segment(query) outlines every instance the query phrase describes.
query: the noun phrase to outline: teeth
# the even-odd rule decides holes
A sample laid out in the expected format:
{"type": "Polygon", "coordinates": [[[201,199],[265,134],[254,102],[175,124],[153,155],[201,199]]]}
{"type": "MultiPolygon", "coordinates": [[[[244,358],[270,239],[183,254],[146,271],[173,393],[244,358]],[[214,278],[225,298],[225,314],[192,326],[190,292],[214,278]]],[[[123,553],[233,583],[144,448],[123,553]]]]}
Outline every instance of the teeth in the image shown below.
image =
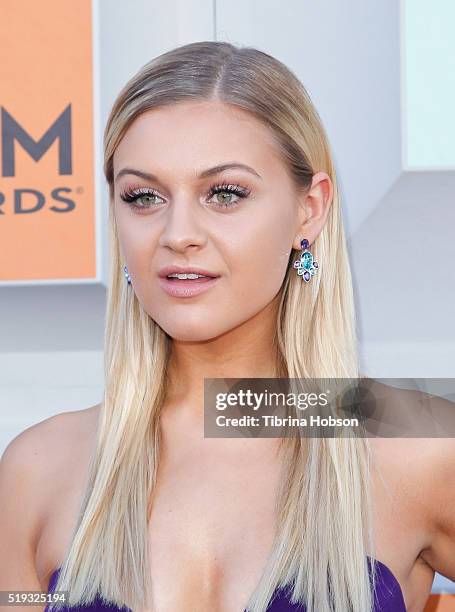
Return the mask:
{"type": "Polygon", "coordinates": [[[177,278],[182,280],[189,279],[194,279],[202,277],[206,277],[205,275],[201,275],[193,273],[184,273],[182,274],[171,274],[167,276],[170,278],[177,278]]]}

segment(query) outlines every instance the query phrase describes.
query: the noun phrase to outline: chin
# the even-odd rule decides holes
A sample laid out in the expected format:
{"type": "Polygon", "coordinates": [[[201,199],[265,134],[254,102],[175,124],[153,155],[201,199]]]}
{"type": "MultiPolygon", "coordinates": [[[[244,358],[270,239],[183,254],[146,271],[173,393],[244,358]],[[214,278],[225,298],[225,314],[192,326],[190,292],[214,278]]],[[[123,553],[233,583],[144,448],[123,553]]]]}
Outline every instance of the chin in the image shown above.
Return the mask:
{"type": "Polygon", "coordinates": [[[215,338],[221,334],[215,333],[211,334],[205,330],[181,330],[180,333],[176,331],[172,333],[167,332],[170,337],[175,341],[188,342],[203,342],[211,340],[215,338]]]}
{"type": "Polygon", "coordinates": [[[155,319],[159,326],[175,341],[198,342],[202,342],[211,340],[221,335],[227,331],[226,329],[222,329],[213,325],[209,327],[207,325],[207,321],[203,321],[191,323],[187,320],[183,319],[181,324],[178,324],[166,322],[160,322],[155,319]]]}

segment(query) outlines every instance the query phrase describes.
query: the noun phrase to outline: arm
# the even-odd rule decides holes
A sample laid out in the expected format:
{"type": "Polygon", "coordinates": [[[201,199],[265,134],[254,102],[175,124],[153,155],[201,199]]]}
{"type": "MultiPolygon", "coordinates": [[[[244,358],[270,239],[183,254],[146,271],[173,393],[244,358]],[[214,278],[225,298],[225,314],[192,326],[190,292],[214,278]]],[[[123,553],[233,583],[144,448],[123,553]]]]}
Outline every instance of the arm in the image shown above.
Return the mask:
{"type": "Polygon", "coordinates": [[[429,522],[431,534],[431,545],[421,553],[421,557],[436,571],[455,582],[455,438],[441,438],[432,440],[431,462],[433,467],[431,480],[428,491],[429,495],[429,522]]]}
{"type": "MultiPolygon", "coordinates": [[[[1,458],[0,467],[0,590],[7,591],[25,590],[38,591],[42,590],[35,568],[35,553],[38,540],[43,497],[40,492],[43,456],[43,443],[38,426],[32,426],[21,433],[9,443],[1,458]]],[[[11,606],[0,606],[0,612],[11,611],[11,606]]],[[[14,610],[30,610],[29,606],[23,607],[15,606],[14,610]]]]}

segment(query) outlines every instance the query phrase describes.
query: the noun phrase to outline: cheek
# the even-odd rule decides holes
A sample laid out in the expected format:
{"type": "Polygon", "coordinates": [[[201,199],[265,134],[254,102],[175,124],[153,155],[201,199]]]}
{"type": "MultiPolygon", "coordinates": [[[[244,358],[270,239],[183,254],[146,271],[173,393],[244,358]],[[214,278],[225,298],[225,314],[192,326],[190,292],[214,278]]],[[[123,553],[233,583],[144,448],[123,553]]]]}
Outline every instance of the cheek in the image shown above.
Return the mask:
{"type": "Polygon", "coordinates": [[[266,221],[263,217],[255,222],[253,231],[244,234],[238,233],[234,241],[230,244],[232,256],[230,268],[234,285],[241,291],[243,297],[265,299],[274,297],[281,286],[285,276],[293,243],[292,224],[282,217],[274,216],[266,221]]]}
{"type": "Polygon", "coordinates": [[[156,235],[156,230],[147,222],[138,223],[136,219],[123,214],[117,220],[118,235],[122,251],[129,264],[130,272],[135,270],[136,275],[141,275],[147,272],[146,267],[150,265],[151,258],[156,246],[158,238],[156,235]]]}

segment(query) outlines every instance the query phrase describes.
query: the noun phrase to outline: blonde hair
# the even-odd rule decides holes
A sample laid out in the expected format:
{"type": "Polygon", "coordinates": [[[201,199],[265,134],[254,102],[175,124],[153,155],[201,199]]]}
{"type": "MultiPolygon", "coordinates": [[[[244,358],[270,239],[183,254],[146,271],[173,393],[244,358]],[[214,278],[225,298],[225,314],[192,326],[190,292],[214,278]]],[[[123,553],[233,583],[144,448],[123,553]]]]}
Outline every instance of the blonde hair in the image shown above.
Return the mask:
{"type": "MultiPolygon", "coordinates": [[[[106,124],[104,170],[110,192],[109,226],[111,263],[107,302],[105,336],[105,388],[88,483],[73,537],[55,589],[69,590],[68,605],[89,602],[99,591],[106,600],[138,610],[151,603],[148,533],[151,494],[154,487],[160,452],[160,411],[165,399],[171,338],[149,317],[124,279],[122,256],[112,204],[114,193],[113,154],[131,122],[144,111],[187,101],[215,100],[242,109],[269,128],[281,150],[293,181],[298,189],[309,189],[314,172],[325,171],[333,182],[334,194],[326,224],[311,248],[316,260],[323,263],[323,270],[307,284],[293,271],[292,262],[299,253],[292,250],[281,292],[276,335],[277,355],[285,375],[291,378],[322,377],[350,378],[359,376],[352,284],[335,171],[325,130],[305,88],[286,66],[266,53],[250,47],[237,47],[229,43],[206,41],[184,45],[163,54],[144,65],[119,93],[106,124]]],[[[264,612],[277,586],[291,586],[293,601],[305,602],[309,612],[366,612],[374,607],[365,549],[373,546],[369,488],[370,452],[367,438],[302,438],[286,438],[286,461],[277,502],[278,529],[273,550],[261,579],[249,601],[249,612],[264,612]]],[[[371,577],[375,585],[375,565],[371,577]]]]}

